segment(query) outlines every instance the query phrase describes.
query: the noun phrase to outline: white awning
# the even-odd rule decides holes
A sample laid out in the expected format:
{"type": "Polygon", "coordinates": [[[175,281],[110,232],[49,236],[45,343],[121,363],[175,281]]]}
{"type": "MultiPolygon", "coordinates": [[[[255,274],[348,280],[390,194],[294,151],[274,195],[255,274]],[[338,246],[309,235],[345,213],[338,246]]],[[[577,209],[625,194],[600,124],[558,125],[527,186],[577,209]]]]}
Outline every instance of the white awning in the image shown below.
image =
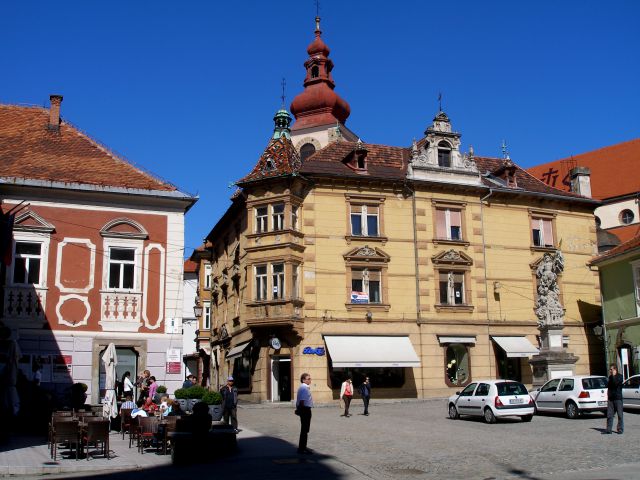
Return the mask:
{"type": "Polygon", "coordinates": [[[467,344],[476,344],[476,336],[446,336],[438,335],[438,339],[440,344],[450,344],[454,343],[467,344]]]}
{"type": "Polygon", "coordinates": [[[405,336],[325,336],[324,338],[334,367],[420,367],[420,361],[409,338],[405,336]]]}
{"type": "Polygon", "coordinates": [[[230,349],[226,357],[227,360],[232,359],[241,355],[242,355],[243,351],[248,347],[251,342],[250,341],[238,345],[230,349]]]}
{"type": "Polygon", "coordinates": [[[539,351],[526,337],[520,336],[492,336],[492,338],[506,353],[508,358],[526,357],[530,357],[539,353],[539,351]]]}

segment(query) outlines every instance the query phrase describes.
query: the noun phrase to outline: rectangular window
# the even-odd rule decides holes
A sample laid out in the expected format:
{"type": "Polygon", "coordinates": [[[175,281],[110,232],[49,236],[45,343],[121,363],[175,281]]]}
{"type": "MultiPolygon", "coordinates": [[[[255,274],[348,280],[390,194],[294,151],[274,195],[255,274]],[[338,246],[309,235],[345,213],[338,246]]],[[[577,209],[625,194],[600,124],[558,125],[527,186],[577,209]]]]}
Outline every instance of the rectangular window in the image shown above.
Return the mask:
{"type": "Polygon", "coordinates": [[[204,304],[203,311],[203,329],[206,330],[210,330],[211,326],[211,311],[210,304],[204,304]]]}
{"type": "Polygon", "coordinates": [[[255,266],[256,296],[255,296],[256,300],[267,300],[267,269],[266,264],[262,266],[255,266]]]}
{"type": "Polygon", "coordinates": [[[370,205],[351,205],[351,235],[356,236],[371,236],[375,237],[379,236],[379,207],[370,205]]]}
{"type": "Polygon", "coordinates": [[[109,279],[108,284],[110,289],[131,289],[135,288],[135,250],[128,248],[121,248],[111,247],[109,250],[109,279]]]}
{"type": "Polygon", "coordinates": [[[298,229],[298,207],[296,206],[292,206],[291,217],[291,227],[294,231],[298,229]]]}
{"type": "Polygon", "coordinates": [[[22,242],[16,242],[15,249],[14,263],[13,280],[13,284],[19,284],[40,285],[40,275],[42,256],[41,257],[42,246],[40,243],[22,242]]]}
{"type": "Polygon", "coordinates": [[[204,287],[205,289],[209,289],[211,288],[212,274],[212,269],[211,265],[206,264],[208,265],[205,265],[204,278],[204,287]]]}
{"type": "Polygon", "coordinates": [[[256,215],[256,233],[262,233],[268,231],[268,206],[260,207],[255,209],[256,215]]]}
{"type": "Polygon", "coordinates": [[[272,207],[272,214],[273,230],[275,231],[284,230],[284,208],[285,208],[284,204],[273,204],[272,207]]]}
{"type": "Polygon", "coordinates": [[[299,289],[299,273],[298,275],[299,266],[297,265],[293,265],[292,268],[292,297],[295,298],[300,298],[299,289]]]}
{"type": "Polygon", "coordinates": [[[285,291],[284,290],[284,264],[272,264],[272,290],[273,294],[272,298],[275,300],[284,298],[285,291]]]}
{"type": "Polygon", "coordinates": [[[447,208],[443,209],[438,208],[436,211],[436,238],[444,240],[462,240],[461,217],[461,211],[447,208]]]}
{"type": "Polygon", "coordinates": [[[541,247],[554,247],[552,224],[552,220],[543,218],[532,218],[531,220],[532,238],[534,246],[541,247]]]}
{"type": "Polygon", "coordinates": [[[381,292],[381,272],[378,270],[370,270],[366,268],[364,269],[352,269],[351,298],[351,303],[382,303],[381,292]]]}
{"type": "Polygon", "coordinates": [[[464,273],[456,272],[439,272],[439,299],[441,305],[460,305],[465,304],[464,279],[464,273]]]}

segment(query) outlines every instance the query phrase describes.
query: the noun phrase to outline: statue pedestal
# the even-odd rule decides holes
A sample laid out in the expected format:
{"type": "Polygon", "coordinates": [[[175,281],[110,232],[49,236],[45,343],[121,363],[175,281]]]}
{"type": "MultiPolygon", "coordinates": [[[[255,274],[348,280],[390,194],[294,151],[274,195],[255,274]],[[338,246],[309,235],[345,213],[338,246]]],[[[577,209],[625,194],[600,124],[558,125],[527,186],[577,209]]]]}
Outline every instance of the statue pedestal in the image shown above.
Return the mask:
{"type": "Polygon", "coordinates": [[[538,387],[542,385],[550,379],[566,376],[575,375],[575,364],[580,358],[568,352],[563,347],[563,326],[540,327],[542,347],[539,354],[532,357],[529,361],[533,371],[533,386],[538,387]]]}

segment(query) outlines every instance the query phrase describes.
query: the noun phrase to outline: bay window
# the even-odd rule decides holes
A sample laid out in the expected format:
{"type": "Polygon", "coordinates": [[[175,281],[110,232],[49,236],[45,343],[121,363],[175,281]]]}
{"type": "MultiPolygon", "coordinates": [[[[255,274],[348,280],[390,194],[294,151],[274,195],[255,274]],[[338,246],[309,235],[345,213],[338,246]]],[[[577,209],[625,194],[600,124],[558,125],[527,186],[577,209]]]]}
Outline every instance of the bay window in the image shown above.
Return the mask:
{"type": "Polygon", "coordinates": [[[272,298],[275,300],[279,299],[283,299],[285,294],[284,287],[285,289],[284,272],[284,266],[283,262],[278,264],[272,264],[272,298]]]}
{"type": "Polygon", "coordinates": [[[256,223],[256,233],[262,233],[267,232],[268,228],[268,206],[262,206],[255,209],[256,223]]]}
{"type": "Polygon", "coordinates": [[[284,229],[284,211],[285,207],[284,203],[280,203],[272,205],[272,230],[277,231],[284,229]]]}
{"type": "Polygon", "coordinates": [[[255,288],[256,286],[255,295],[255,299],[263,301],[267,299],[267,265],[255,266],[255,288]]]}

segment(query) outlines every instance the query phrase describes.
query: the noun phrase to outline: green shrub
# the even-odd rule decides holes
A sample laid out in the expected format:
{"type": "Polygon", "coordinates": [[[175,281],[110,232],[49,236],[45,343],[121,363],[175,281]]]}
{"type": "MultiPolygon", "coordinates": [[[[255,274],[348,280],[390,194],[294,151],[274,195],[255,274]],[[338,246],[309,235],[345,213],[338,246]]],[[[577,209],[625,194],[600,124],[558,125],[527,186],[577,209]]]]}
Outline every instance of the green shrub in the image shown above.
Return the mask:
{"type": "Polygon", "coordinates": [[[192,399],[202,399],[203,395],[208,392],[205,388],[199,385],[195,385],[187,389],[187,398],[192,399]]]}
{"type": "Polygon", "coordinates": [[[201,400],[203,402],[209,405],[219,405],[221,404],[223,399],[221,394],[219,392],[213,391],[207,391],[203,396],[201,400]]]}
{"type": "Polygon", "coordinates": [[[176,399],[187,399],[187,389],[182,388],[178,388],[180,389],[175,390],[174,395],[176,399]]]}
{"type": "Polygon", "coordinates": [[[156,392],[159,393],[166,393],[167,391],[167,387],[163,385],[159,385],[161,386],[158,386],[156,392]]]}

